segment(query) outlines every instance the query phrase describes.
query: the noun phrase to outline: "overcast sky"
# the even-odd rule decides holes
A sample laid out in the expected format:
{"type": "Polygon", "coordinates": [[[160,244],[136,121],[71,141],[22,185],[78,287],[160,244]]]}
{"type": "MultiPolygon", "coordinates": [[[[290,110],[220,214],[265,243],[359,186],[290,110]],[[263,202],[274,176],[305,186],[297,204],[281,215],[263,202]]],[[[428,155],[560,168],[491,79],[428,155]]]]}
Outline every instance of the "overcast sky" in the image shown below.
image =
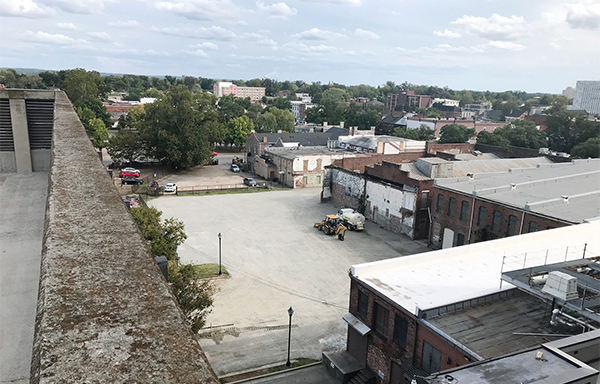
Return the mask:
{"type": "Polygon", "coordinates": [[[380,85],[388,81],[445,86],[455,89],[491,90],[495,91],[512,90],[558,93],[578,80],[600,80],[600,0],[284,0],[265,0],[0,0],[0,67],[63,69],[80,67],[106,72],[154,75],[187,75],[223,79],[246,79],[267,77],[280,80],[332,81],[349,85],[361,84],[380,85]]]}

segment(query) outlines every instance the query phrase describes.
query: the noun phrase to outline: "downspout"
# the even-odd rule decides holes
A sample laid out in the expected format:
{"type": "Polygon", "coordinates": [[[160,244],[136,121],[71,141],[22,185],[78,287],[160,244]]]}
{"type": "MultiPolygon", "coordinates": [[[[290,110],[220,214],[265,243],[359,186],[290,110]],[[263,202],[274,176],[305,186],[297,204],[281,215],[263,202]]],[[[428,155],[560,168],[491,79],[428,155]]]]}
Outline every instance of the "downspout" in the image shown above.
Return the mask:
{"type": "Polygon", "coordinates": [[[524,220],[525,212],[526,211],[522,210],[522,218],[520,226],[519,235],[522,234],[523,224],[524,226],[524,220]]]}
{"type": "Polygon", "coordinates": [[[467,244],[470,244],[471,235],[475,209],[475,195],[473,195],[472,204],[472,206],[471,211],[472,209],[471,215],[468,235],[467,244]]]}

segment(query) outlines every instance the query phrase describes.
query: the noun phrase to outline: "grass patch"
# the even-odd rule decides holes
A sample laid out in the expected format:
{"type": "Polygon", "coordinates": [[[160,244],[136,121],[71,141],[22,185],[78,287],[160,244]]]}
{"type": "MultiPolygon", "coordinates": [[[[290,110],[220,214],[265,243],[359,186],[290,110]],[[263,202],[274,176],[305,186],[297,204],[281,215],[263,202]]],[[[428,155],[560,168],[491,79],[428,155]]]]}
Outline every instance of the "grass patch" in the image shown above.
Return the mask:
{"type": "MultiPolygon", "coordinates": [[[[207,278],[214,277],[218,276],[219,269],[219,265],[217,264],[202,264],[200,265],[194,265],[193,267],[199,274],[201,278],[207,278]]],[[[221,269],[222,271],[222,275],[230,276],[228,272],[224,266],[223,265],[221,269]]]]}
{"type": "Polygon", "coordinates": [[[300,358],[295,361],[291,362],[291,367],[284,366],[285,364],[269,368],[260,369],[255,371],[243,373],[242,374],[230,376],[226,378],[220,378],[219,381],[223,384],[230,383],[263,375],[277,372],[284,371],[291,368],[299,367],[321,361],[317,360],[308,358],[300,358]]]}

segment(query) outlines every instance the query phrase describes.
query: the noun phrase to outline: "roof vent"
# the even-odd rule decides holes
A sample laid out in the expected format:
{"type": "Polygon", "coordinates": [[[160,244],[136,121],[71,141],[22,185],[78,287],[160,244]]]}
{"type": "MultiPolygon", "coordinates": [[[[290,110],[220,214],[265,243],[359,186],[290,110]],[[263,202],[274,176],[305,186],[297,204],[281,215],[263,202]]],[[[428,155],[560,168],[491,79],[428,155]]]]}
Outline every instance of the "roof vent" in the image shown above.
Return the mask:
{"type": "Polygon", "coordinates": [[[516,190],[517,184],[513,183],[511,183],[510,186],[510,190],[516,190]]]}
{"type": "Polygon", "coordinates": [[[546,293],[556,298],[566,301],[578,298],[577,287],[577,278],[574,277],[562,272],[557,271],[553,271],[548,274],[548,279],[542,290],[542,292],[546,293]]]}
{"type": "Polygon", "coordinates": [[[561,198],[563,199],[563,203],[569,203],[569,196],[565,195],[562,195],[561,198]]]}

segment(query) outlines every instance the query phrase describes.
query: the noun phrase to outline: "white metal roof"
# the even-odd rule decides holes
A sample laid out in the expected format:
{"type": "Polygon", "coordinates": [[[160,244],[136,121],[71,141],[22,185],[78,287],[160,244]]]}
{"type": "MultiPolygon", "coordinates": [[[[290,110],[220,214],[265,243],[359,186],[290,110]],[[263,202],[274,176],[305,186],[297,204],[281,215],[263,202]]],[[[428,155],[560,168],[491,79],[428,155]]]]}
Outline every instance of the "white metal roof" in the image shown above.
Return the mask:
{"type": "Polygon", "coordinates": [[[591,222],[457,247],[352,266],[351,273],[358,279],[378,291],[386,297],[416,315],[417,309],[426,310],[513,288],[511,284],[503,282],[501,287],[501,272],[581,258],[586,244],[586,257],[600,256],[600,219],[591,222]]]}

